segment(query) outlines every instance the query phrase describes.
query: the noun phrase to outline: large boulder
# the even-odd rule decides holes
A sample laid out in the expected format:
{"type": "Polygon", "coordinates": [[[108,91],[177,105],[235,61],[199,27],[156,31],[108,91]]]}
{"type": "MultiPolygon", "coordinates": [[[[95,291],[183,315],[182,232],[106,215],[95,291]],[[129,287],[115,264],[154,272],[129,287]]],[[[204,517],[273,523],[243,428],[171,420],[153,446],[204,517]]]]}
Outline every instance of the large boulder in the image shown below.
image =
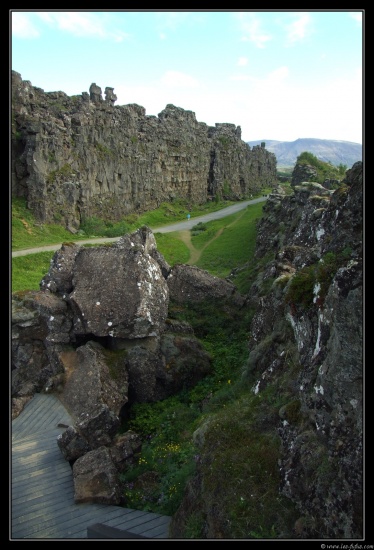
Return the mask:
{"type": "Polygon", "coordinates": [[[301,164],[297,163],[294,168],[292,174],[291,185],[293,186],[301,184],[303,182],[317,181],[317,177],[318,175],[317,171],[315,167],[308,164],[301,164]]]}
{"type": "Polygon", "coordinates": [[[110,450],[104,446],[87,453],[76,460],[73,466],[74,490],[74,499],[77,504],[80,503],[92,502],[113,505],[120,505],[122,497],[121,483],[119,477],[119,473],[112,460],[110,450]]]}
{"type": "Polygon", "coordinates": [[[91,341],[75,350],[61,354],[65,369],[65,381],[63,393],[61,397],[67,407],[76,418],[91,410],[93,406],[105,405],[117,415],[120,415],[121,410],[128,400],[128,374],[123,357],[125,352],[107,350],[97,342],[91,341]]]}
{"type": "Polygon", "coordinates": [[[95,404],[106,404],[117,416],[128,401],[130,390],[131,400],[152,401],[165,398],[184,387],[193,385],[210,370],[210,360],[188,325],[177,324],[168,318],[170,286],[175,299],[182,301],[184,297],[197,301],[204,297],[218,298],[242,305],[242,299],[232,284],[211,276],[202,270],[179,266],[172,270],[157,249],[155,238],[150,228],[144,227],[130,234],[125,235],[111,246],[85,248],[79,245],[65,243],[53,256],[49,271],[41,280],[40,291],[13,295],[12,336],[12,398],[27,396],[39,391],[59,391],[67,407],[76,418],[95,404]],[[176,343],[170,362],[171,344],[173,339],[176,343]]]}
{"type": "Polygon", "coordinates": [[[240,306],[244,304],[245,298],[239,294],[234,284],[214,276],[203,270],[195,266],[191,266],[182,264],[177,264],[172,268],[168,277],[167,282],[171,299],[178,303],[199,303],[208,299],[229,301],[233,304],[240,306]]]}
{"type": "Polygon", "coordinates": [[[12,300],[12,397],[30,396],[45,389],[51,388],[55,379],[64,372],[63,366],[59,358],[59,352],[64,345],[69,343],[72,324],[72,315],[66,304],[60,297],[48,292],[37,292],[33,291],[26,293],[13,293],[12,300]]]}
{"type": "Polygon", "coordinates": [[[76,425],[78,431],[88,443],[92,449],[96,449],[102,446],[109,446],[111,443],[119,428],[120,424],[119,417],[114,414],[108,407],[107,405],[91,405],[91,409],[87,413],[82,413],[76,425]]]}
{"type": "Polygon", "coordinates": [[[131,430],[124,433],[116,435],[112,442],[110,449],[113,462],[120,473],[125,472],[129,465],[133,464],[135,460],[136,454],[140,452],[142,447],[142,441],[140,436],[131,430]]]}
{"type": "Polygon", "coordinates": [[[71,463],[73,463],[80,457],[92,450],[87,441],[76,429],[74,426],[68,426],[68,428],[61,434],[57,438],[57,443],[59,448],[65,459],[71,463]]]}
{"type": "Polygon", "coordinates": [[[168,288],[159,265],[146,250],[150,246],[147,241],[151,233],[139,230],[132,236],[126,236],[113,246],[90,249],[82,249],[76,257],[73,270],[73,291],[68,295],[75,313],[74,332],[78,335],[91,334],[97,337],[128,338],[141,338],[160,335],[168,310],[168,288]]]}
{"type": "Polygon", "coordinates": [[[73,286],[72,279],[72,269],[77,255],[81,249],[80,245],[73,243],[63,243],[60,249],[55,252],[51,260],[49,271],[42,279],[40,283],[40,290],[49,290],[53,293],[57,293],[62,295],[69,294],[72,290],[73,286]]]}

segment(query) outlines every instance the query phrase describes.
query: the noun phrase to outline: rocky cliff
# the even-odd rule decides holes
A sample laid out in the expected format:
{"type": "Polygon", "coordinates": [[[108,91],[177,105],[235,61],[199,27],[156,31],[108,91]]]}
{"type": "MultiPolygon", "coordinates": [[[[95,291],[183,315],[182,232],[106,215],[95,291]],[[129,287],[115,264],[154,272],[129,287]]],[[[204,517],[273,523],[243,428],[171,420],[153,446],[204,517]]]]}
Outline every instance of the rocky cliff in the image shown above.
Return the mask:
{"type": "MultiPolygon", "coordinates": [[[[261,268],[247,298],[246,306],[255,310],[249,333],[249,357],[242,374],[256,403],[256,412],[244,421],[250,399],[243,400],[235,409],[237,439],[230,437],[234,430],[230,425],[223,429],[219,417],[207,416],[195,434],[195,442],[199,445],[200,459],[197,475],[187,488],[185,500],[173,519],[172,532],[176,537],[184,533],[190,517],[204,517],[204,534],[207,538],[230,537],[233,502],[239,500],[252,518],[266,504],[267,478],[263,478],[263,490],[256,485],[257,471],[249,459],[266,433],[268,437],[267,455],[275,454],[274,462],[267,462],[264,455],[258,456],[263,468],[267,468],[268,475],[279,479],[279,493],[268,508],[269,526],[278,526],[276,538],[346,539],[363,537],[363,272],[362,255],[363,221],[362,202],[363,182],[362,163],[358,162],[348,171],[342,186],[334,192],[312,182],[295,185],[293,195],[271,194],[264,208],[264,215],[259,224],[255,262],[261,268]],[[285,503],[281,501],[281,495],[296,505],[291,529],[287,527],[285,503]],[[223,472],[216,465],[217,448],[223,457],[226,446],[232,460],[223,472]],[[250,441],[245,458],[236,464],[242,446],[241,439],[250,441]],[[225,505],[234,482],[238,491],[229,505],[225,505]],[[277,454],[272,444],[275,440],[281,443],[277,454]],[[236,478],[229,477],[228,470],[237,472],[236,478]],[[251,509],[251,500],[257,499],[251,509]]],[[[251,530],[250,519],[246,532],[251,530]]]]}
{"type": "MultiPolygon", "coordinates": [[[[204,299],[211,299],[218,308],[251,311],[251,322],[247,327],[248,354],[239,383],[241,400],[221,403],[210,411],[206,408],[193,438],[199,454],[196,474],[186,488],[185,498],[172,520],[171,537],[184,538],[187,526],[198,518],[201,538],[260,538],[264,531],[268,538],[333,539],[361,539],[364,531],[363,498],[363,165],[358,161],[335,191],[312,181],[295,181],[290,196],[276,190],[268,197],[257,231],[253,283],[247,295],[241,296],[230,281],[220,280],[192,266],[169,266],[156,247],[154,236],[147,227],[122,237],[114,246],[85,248],[67,243],[56,253],[38,292],[15,293],[12,306],[12,403],[15,415],[36,391],[57,391],[77,421],[58,441],[65,458],[72,462],[77,501],[122,502],[118,476],[142,444],[135,433],[117,434],[120,418],[130,403],[155,401],[193,386],[211,371],[211,361],[189,324],[170,318],[170,299],[181,307],[186,302],[199,306],[204,299]],[[91,494],[88,472],[109,483],[100,487],[100,494],[91,494]],[[271,494],[269,479],[277,490],[271,494]]],[[[48,210],[47,187],[59,197],[62,189],[76,189],[66,196],[81,209],[95,203],[94,196],[81,196],[82,183],[58,185],[44,179],[48,143],[53,144],[55,127],[47,125],[54,101],[74,102],[59,91],[55,98],[20,81],[18,85],[22,93],[30,92],[30,112],[19,110],[17,124],[25,117],[24,133],[14,145],[24,152],[13,161],[19,193],[30,193],[28,201],[36,201],[42,180],[45,189],[39,198],[42,211],[48,210]],[[36,96],[46,101],[43,119],[36,96]]],[[[107,88],[104,101],[99,88],[92,86],[90,95],[76,98],[83,121],[81,134],[95,136],[96,126],[90,126],[88,112],[108,122],[127,113],[128,119],[148,121],[140,107],[113,107],[113,90],[107,88]]],[[[185,115],[192,125],[193,116],[170,106],[170,116],[149,119],[158,128],[186,128],[185,115]]],[[[193,122],[211,144],[225,127],[211,130],[193,122]]],[[[61,121],[58,138],[61,155],[68,150],[61,121]]],[[[218,161],[210,182],[216,177],[223,165],[218,161]]],[[[109,164],[97,162],[96,171],[109,164]]],[[[86,155],[82,137],[80,155],[86,155]]],[[[140,160],[131,158],[141,172],[140,160]]],[[[268,156],[261,147],[255,154],[268,156]]]]}
{"type": "Polygon", "coordinates": [[[83,219],[95,216],[113,221],[134,212],[143,212],[157,208],[161,203],[178,198],[185,198],[196,204],[204,203],[208,196],[218,196],[239,200],[266,186],[272,186],[277,180],[275,155],[259,145],[251,148],[241,138],[241,128],[229,123],[218,123],[213,127],[197,121],[194,113],[170,104],[157,116],[147,116],[144,108],[135,104],[115,106],[116,97],[112,88],[106,87],[103,100],[101,88],[93,83],[88,92],[70,97],[63,92],[46,92],[27,81],[23,81],[19,73],[12,71],[12,196],[25,196],[29,208],[41,223],[59,223],[75,232],[83,219]]]}
{"type": "Polygon", "coordinates": [[[171,538],[184,538],[187,525],[199,518],[202,538],[267,538],[336,539],[360,539],[363,533],[363,272],[362,163],[356,163],[335,192],[310,181],[295,186],[292,195],[270,194],[258,230],[256,254],[257,275],[248,295],[241,296],[232,283],[214,277],[195,267],[181,265],[170,268],[158,251],[151,230],[144,228],[124,237],[114,246],[85,249],[79,246],[66,244],[55,255],[39,291],[13,295],[12,330],[12,404],[16,415],[26,400],[38,391],[57,391],[76,420],[58,440],[62,453],[72,463],[77,502],[92,501],[122,503],[120,476],[141,446],[139,436],[130,432],[118,436],[119,420],[129,403],[158,400],[194,385],[211,371],[210,358],[196,338],[190,325],[168,317],[169,302],[199,306],[204,299],[213,300],[218,308],[254,311],[248,331],[248,355],[239,384],[241,399],[204,412],[193,438],[199,454],[196,473],[186,488],[185,498],[171,523],[171,538]],[[89,476],[103,480],[98,493],[93,493],[89,476]]]}

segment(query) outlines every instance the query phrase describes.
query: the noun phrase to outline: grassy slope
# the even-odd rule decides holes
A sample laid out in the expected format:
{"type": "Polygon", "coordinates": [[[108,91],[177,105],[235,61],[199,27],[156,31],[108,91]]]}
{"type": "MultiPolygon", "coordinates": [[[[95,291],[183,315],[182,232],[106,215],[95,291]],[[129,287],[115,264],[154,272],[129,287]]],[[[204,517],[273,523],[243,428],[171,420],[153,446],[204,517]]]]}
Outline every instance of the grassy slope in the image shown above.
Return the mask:
{"type": "Polygon", "coordinates": [[[129,215],[119,222],[115,223],[105,222],[96,218],[84,221],[79,232],[73,235],[60,225],[37,223],[32,214],[27,208],[25,200],[20,198],[12,198],[12,213],[11,244],[14,251],[37,247],[52,244],[56,244],[66,241],[74,241],[97,237],[116,237],[145,225],[152,227],[157,227],[174,223],[185,220],[188,212],[192,218],[227,207],[233,203],[232,201],[208,202],[203,205],[190,205],[185,201],[176,201],[172,203],[164,203],[158,209],[138,215],[134,214],[129,215]]]}
{"type": "MultiPolygon", "coordinates": [[[[223,228],[223,233],[204,249],[203,257],[199,261],[198,266],[224,278],[231,269],[245,262],[252,246],[242,247],[241,242],[251,239],[254,245],[254,220],[261,215],[263,205],[253,205],[241,213],[206,224],[208,229],[198,237],[193,238],[193,244],[198,248],[205,245],[223,228]]],[[[18,250],[74,240],[85,239],[92,237],[109,236],[96,231],[95,235],[82,232],[73,236],[61,226],[37,224],[21,199],[15,199],[12,204],[12,250],[18,250]]],[[[157,210],[138,216],[130,216],[126,223],[127,232],[143,225],[158,226],[185,220],[187,210],[194,217],[225,207],[232,203],[217,203],[211,202],[204,205],[189,209],[186,204],[180,202],[171,204],[164,204],[157,210]]],[[[43,252],[27,256],[12,258],[12,292],[26,290],[38,290],[41,279],[48,271],[54,252],[43,252]]],[[[189,262],[190,251],[180,238],[177,232],[164,234],[155,233],[158,248],[170,265],[189,262]]],[[[95,226],[104,234],[108,227],[98,221],[95,226]]],[[[118,236],[122,234],[123,225],[121,222],[118,226],[118,236]]],[[[117,228],[112,225],[110,229],[114,233],[117,228]]]]}

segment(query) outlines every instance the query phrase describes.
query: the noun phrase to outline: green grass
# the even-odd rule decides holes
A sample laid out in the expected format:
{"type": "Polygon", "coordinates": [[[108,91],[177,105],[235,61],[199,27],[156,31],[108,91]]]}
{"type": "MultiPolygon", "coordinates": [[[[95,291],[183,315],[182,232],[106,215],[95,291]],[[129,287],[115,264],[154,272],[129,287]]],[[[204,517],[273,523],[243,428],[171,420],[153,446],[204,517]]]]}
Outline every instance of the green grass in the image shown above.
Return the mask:
{"type": "Polygon", "coordinates": [[[293,504],[279,493],[280,476],[278,462],[282,445],[276,431],[279,423],[279,408],[289,401],[289,396],[280,395],[277,379],[261,394],[256,395],[251,390],[254,379],[244,381],[241,375],[243,366],[248,357],[248,351],[245,333],[250,321],[248,312],[237,313],[219,309],[216,303],[205,302],[198,304],[188,304],[183,308],[171,303],[170,316],[190,323],[212,358],[213,373],[201,381],[192,389],[156,403],[137,403],[132,408],[125,429],[131,429],[143,436],[144,443],[136,462],[121,476],[125,486],[125,506],[156,513],[172,515],[178,510],[186,482],[193,476],[197,466],[203,474],[202,499],[204,506],[196,502],[191,517],[186,519],[185,538],[204,538],[203,527],[204,507],[210,509],[217,525],[222,525],[222,538],[276,538],[290,532],[297,516],[293,504]],[[192,434],[201,428],[204,435],[203,447],[193,445],[192,434]],[[148,484],[144,482],[148,473],[152,482],[148,484]]]}
{"type": "Polygon", "coordinates": [[[198,236],[192,238],[193,244],[197,247],[195,243],[199,240],[204,241],[211,227],[216,231],[223,227],[223,231],[220,236],[210,243],[208,247],[203,251],[197,266],[208,271],[212,274],[222,278],[226,277],[230,274],[231,270],[245,263],[253,256],[255,249],[256,225],[257,220],[261,218],[263,205],[262,202],[248,207],[243,211],[222,220],[217,220],[208,224],[209,229],[198,236]]]}
{"type": "Polygon", "coordinates": [[[191,304],[185,309],[171,303],[170,316],[177,319],[189,321],[194,328],[196,336],[200,338],[212,358],[213,373],[200,382],[192,389],[156,403],[135,403],[131,409],[129,418],[124,425],[124,429],[131,429],[142,435],[145,442],[136,462],[122,477],[125,487],[126,507],[170,515],[176,512],[180,504],[186,481],[194,474],[199,450],[192,444],[192,435],[201,419],[201,402],[209,396],[215,396],[210,410],[221,410],[223,405],[232,402],[240,393],[242,385],[233,388],[235,379],[239,376],[240,369],[247,354],[246,342],[240,329],[242,318],[233,313],[218,311],[215,303],[207,302],[196,305],[191,304]],[[146,487],[142,486],[136,480],[148,472],[153,472],[153,482],[146,487]]]}
{"type": "Polygon", "coordinates": [[[183,263],[184,264],[188,262],[190,255],[188,247],[178,238],[174,232],[170,233],[159,233],[155,232],[154,235],[156,240],[157,246],[158,251],[162,254],[167,262],[172,266],[179,263],[183,263]]]}
{"type": "Polygon", "coordinates": [[[12,286],[12,292],[28,290],[39,290],[39,284],[44,275],[48,272],[53,254],[54,253],[49,251],[12,258],[12,272],[11,276],[12,286]]]}
{"type": "MultiPolygon", "coordinates": [[[[223,278],[230,272],[230,266],[235,267],[244,262],[254,247],[255,229],[255,221],[261,216],[262,203],[248,207],[245,211],[203,225],[207,230],[198,232],[198,236],[192,237],[193,246],[200,249],[220,231],[224,227],[224,233],[205,250],[197,266],[223,278]]],[[[74,236],[60,225],[36,224],[23,199],[15,198],[12,203],[12,251],[65,242],[78,241],[91,237],[114,236],[117,227],[119,236],[124,233],[124,221],[113,224],[97,219],[91,219],[91,223],[83,224],[88,231],[74,236]]],[[[213,201],[190,210],[186,209],[185,203],[176,201],[175,203],[161,205],[159,209],[140,216],[132,215],[127,217],[126,227],[130,232],[143,225],[154,227],[185,220],[187,211],[191,212],[191,217],[218,210],[232,204],[227,202],[217,203],[213,201]]],[[[12,292],[23,290],[38,290],[40,281],[48,271],[54,252],[43,252],[25,256],[12,258],[12,292]]],[[[155,233],[158,250],[164,255],[166,261],[172,266],[178,263],[188,263],[190,255],[189,249],[178,237],[178,232],[168,233],[155,233]]]]}
{"type": "Polygon", "coordinates": [[[80,230],[74,235],[59,224],[42,224],[37,222],[31,212],[27,207],[25,199],[12,197],[12,215],[11,244],[14,251],[70,241],[77,241],[94,237],[116,237],[132,231],[144,225],[154,228],[186,220],[188,212],[192,218],[216,211],[231,205],[233,201],[210,201],[202,205],[193,205],[181,200],[177,200],[172,203],[162,203],[158,209],[139,215],[133,213],[116,222],[111,222],[93,218],[83,220],[80,230]]]}
{"type": "MultiPolygon", "coordinates": [[[[83,220],[79,231],[74,235],[59,224],[44,224],[37,222],[29,209],[24,198],[12,197],[12,215],[11,244],[14,251],[70,241],[77,241],[94,237],[115,237],[120,236],[127,232],[133,231],[141,226],[146,225],[153,229],[166,225],[186,220],[188,214],[193,218],[222,209],[236,202],[220,200],[209,201],[201,205],[196,205],[185,200],[179,199],[169,203],[162,203],[158,209],[141,214],[131,214],[116,222],[105,221],[95,217],[83,220]]],[[[265,190],[253,197],[260,196],[269,190],[265,190]]]]}
{"type": "Polygon", "coordinates": [[[197,407],[192,407],[177,395],[156,403],[138,403],[133,406],[126,428],[134,431],[142,436],[144,441],[141,452],[136,463],[121,476],[125,486],[124,494],[127,507],[171,515],[176,512],[182,498],[186,481],[195,472],[195,460],[196,450],[192,442],[192,433],[194,424],[200,413],[197,407]],[[152,482],[145,486],[138,483],[138,478],[148,472],[152,473],[152,482]]]}
{"type": "MultiPolygon", "coordinates": [[[[65,242],[72,240],[72,233],[63,228],[61,225],[53,224],[40,224],[36,222],[34,217],[31,212],[27,209],[25,200],[20,198],[12,198],[12,219],[11,238],[12,250],[19,250],[65,242]]],[[[84,237],[79,235],[74,235],[74,240],[78,240],[84,237]]]]}
{"type": "MultiPolygon", "coordinates": [[[[218,524],[224,525],[222,535],[227,538],[276,538],[284,535],[286,525],[290,529],[297,516],[290,502],[279,495],[279,475],[278,464],[280,444],[274,419],[278,422],[278,408],[286,403],[275,381],[262,396],[253,394],[250,389],[254,381],[250,372],[244,380],[242,374],[248,359],[247,335],[253,313],[251,310],[231,311],[228,307],[220,308],[218,303],[207,303],[181,305],[170,303],[169,317],[187,321],[192,325],[195,334],[212,358],[212,373],[191,389],[157,403],[140,403],[133,406],[122,430],[132,429],[144,437],[142,449],[134,463],[123,475],[125,506],[136,509],[169,515],[174,515],[180,505],[186,484],[199,466],[204,473],[203,500],[211,506],[218,524]],[[195,430],[207,420],[210,427],[206,432],[204,446],[198,449],[194,446],[192,436],[195,430]],[[271,411],[265,432],[257,429],[258,420],[268,413],[270,405],[271,411]]],[[[247,291],[262,266],[250,261],[255,249],[256,223],[262,214],[262,204],[257,204],[229,217],[204,224],[204,231],[192,232],[192,244],[200,250],[209,243],[203,251],[198,266],[220,277],[226,277],[234,267],[240,267],[235,282],[241,291],[247,291]]],[[[38,289],[41,278],[48,270],[53,253],[45,252],[12,259],[12,291],[38,289]]],[[[178,237],[178,232],[162,234],[155,232],[157,247],[169,264],[187,263],[190,253],[188,248],[178,237]]],[[[181,204],[163,205],[161,211],[150,213],[148,218],[133,216],[126,221],[130,226],[159,226],[185,219],[185,212],[181,204]]],[[[204,508],[197,503],[192,515],[186,519],[185,538],[203,538],[204,508]]],[[[72,241],[71,234],[59,233],[59,241],[72,241]]],[[[25,224],[17,225],[15,218],[14,222],[20,233],[25,230],[25,224]]],[[[49,227],[44,227],[44,235],[54,236],[49,227]]],[[[30,216],[24,220],[33,228],[33,222],[30,216]]],[[[196,211],[194,215],[201,215],[203,211],[196,211]]]]}
{"type": "MultiPolygon", "coordinates": [[[[209,241],[215,237],[222,228],[224,232],[214,240],[204,251],[201,258],[197,263],[198,267],[202,268],[219,277],[226,277],[232,269],[243,264],[247,258],[253,256],[255,241],[255,222],[262,214],[262,203],[245,208],[245,211],[218,220],[206,223],[206,231],[199,232],[199,236],[192,237],[192,243],[197,248],[201,248],[209,241]]],[[[42,252],[20,257],[12,257],[12,292],[20,290],[37,290],[41,279],[48,271],[50,262],[55,252],[42,252]]],[[[156,233],[154,233],[158,249],[168,263],[172,266],[179,263],[188,263],[190,255],[188,247],[178,237],[178,232],[166,233],[156,233]]],[[[63,235],[61,232],[60,236],[71,242],[72,234],[63,235]]],[[[244,288],[247,281],[244,277],[244,288]]],[[[52,244],[46,239],[46,244],[52,244]]],[[[239,290],[242,285],[238,285],[239,290]]]]}
{"type": "Polygon", "coordinates": [[[234,402],[226,403],[215,416],[205,437],[203,470],[204,482],[202,497],[209,509],[214,510],[215,522],[221,526],[221,537],[226,538],[277,538],[287,524],[290,531],[294,520],[294,509],[290,502],[279,494],[280,477],[278,463],[280,448],[280,439],[273,433],[260,433],[253,427],[260,401],[259,397],[248,393],[234,402]],[[227,473],[223,477],[222,472],[227,473]]]}
{"type": "Polygon", "coordinates": [[[190,214],[191,219],[208,213],[213,212],[234,204],[234,201],[210,201],[200,205],[195,205],[185,200],[181,200],[176,200],[171,203],[162,203],[158,209],[143,214],[139,216],[137,222],[138,226],[147,225],[152,228],[156,228],[161,226],[175,223],[181,221],[185,221],[187,218],[187,214],[190,214]]]}

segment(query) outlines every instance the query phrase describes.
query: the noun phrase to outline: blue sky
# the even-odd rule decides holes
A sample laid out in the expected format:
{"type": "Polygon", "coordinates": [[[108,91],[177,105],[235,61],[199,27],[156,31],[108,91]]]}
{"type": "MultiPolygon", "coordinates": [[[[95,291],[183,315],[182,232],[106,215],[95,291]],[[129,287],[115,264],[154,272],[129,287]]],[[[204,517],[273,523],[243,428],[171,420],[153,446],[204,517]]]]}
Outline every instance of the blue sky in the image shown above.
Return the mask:
{"type": "Polygon", "coordinates": [[[118,99],[116,105],[136,103],[144,107],[147,115],[157,115],[170,103],[194,112],[198,121],[212,125],[225,122],[241,126],[243,141],[272,140],[291,141],[301,138],[332,139],[362,143],[363,123],[363,31],[364,9],[344,11],[267,11],[199,11],[117,11],[10,10],[11,42],[11,67],[25,79],[45,91],[63,91],[69,95],[86,93],[93,82],[102,88],[113,87],[118,99]]]}

